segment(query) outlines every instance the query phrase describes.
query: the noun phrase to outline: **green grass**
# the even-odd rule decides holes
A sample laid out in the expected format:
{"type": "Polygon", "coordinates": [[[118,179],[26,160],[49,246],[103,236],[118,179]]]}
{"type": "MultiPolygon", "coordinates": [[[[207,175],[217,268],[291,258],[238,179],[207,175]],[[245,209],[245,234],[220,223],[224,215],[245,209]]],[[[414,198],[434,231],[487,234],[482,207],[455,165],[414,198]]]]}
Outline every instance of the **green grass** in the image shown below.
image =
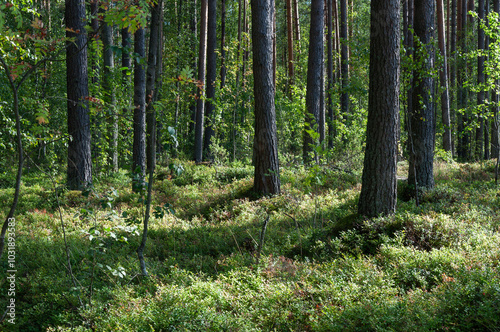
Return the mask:
{"type": "MultiPolygon", "coordinates": [[[[74,191],[67,191],[41,174],[31,173],[23,180],[22,195],[16,215],[16,326],[3,321],[1,331],[394,331],[430,331],[443,330],[466,331],[495,331],[500,325],[500,188],[492,182],[493,163],[477,164],[435,163],[436,188],[422,193],[419,206],[401,190],[396,215],[367,220],[356,215],[360,174],[325,168],[311,172],[299,167],[281,168],[282,195],[270,197],[257,197],[251,192],[253,168],[241,165],[199,166],[182,161],[185,172],[176,176],[168,168],[158,167],[153,195],[153,207],[168,204],[176,213],[152,218],[145,252],[150,278],[138,276],[139,269],[136,251],[140,240],[141,224],[127,223],[121,216],[126,211],[130,222],[134,217],[140,221],[144,208],[139,195],[132,192],[130,180],[124,171],[109,179],[96,179],[94,192],[87,198],[74,191]],[[255,257],[263,221],[270,216],[260,263],[256,264],[255,257]],[[69,278],[60,212],[62,216],[75,280],[69,278]]],[[[6,281],[7,261],[5,255],[0,262],[0,293],[6,295],[9,287],[6,281]]],[[[0,186],[0,200],[10,202],[13,191],[6,186],[0,186]]],[[[4,307],[8,298],[2,295],[0,303],[4,307]]],[[[9,208],[6,204],[1,213],[4,218],[9,208]]],[[[400,177],[407,166],[402,164],[400,177]]]]}

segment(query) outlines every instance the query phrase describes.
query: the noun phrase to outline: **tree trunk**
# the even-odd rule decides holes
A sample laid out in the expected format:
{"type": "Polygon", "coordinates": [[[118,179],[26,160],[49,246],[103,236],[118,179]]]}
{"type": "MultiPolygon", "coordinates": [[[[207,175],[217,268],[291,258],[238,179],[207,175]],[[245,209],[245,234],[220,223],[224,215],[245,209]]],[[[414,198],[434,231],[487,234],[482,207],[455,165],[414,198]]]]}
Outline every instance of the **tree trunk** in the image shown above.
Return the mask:
{"type": "MultiPolygon", "coordinates": [[[[468,159],[469,132],[466,129],[468,118],[466,114],[459,114],[457,121],[457,128],[459,137],[457,147],[457,155],[459,159],[463,161],[468,159]]],[[[459,57],[459,64],[457,67],[457,89],[458,93],[457,102],[457,109],[465,109],[467,105],[467,92],[464,86],[466,80],[467,62],[463,57],[459,57]]],[[[467,0],[458,0],[458,19],[457,26],[458,30],[457,35],[457,42],[460,46],[461,52],[466,52],[466,42],[467,20],[467,0]]]]}
{"type": "MultiPolygon", "coordinates": [[[[500,155],[500,151],[499,128],[499,109],[500,95],[496,92],[500,86],[500,80],[496,80],[495,84],[497,89],[491,91],[493,106],[492,132],[491,137],[491,158],[498,158],[500,155]]],[[[494,0],[493,5],[493,9],[495,13],[500,13],[500,0],[494,0]]],[[[492,42],[499,42],[496,40],[492,42]]]]}
{"type": "Polygon", "coordinates": [[[349,117],[349,96],[348,92],[349,72],[348,43],[347,45],[348,38],[347,7],[347,0],[340,0],[340,34],[341,56],[341,101],[340,99],[341,107],[341,112],[347,126],[348,124],[347,120],[349,117]]]}
{"type": "MultiPolygon", "coordinates": [[[[452,64],[450,68],[450,82],[449,86],[451,87],[449,95],[449,104],[451,109],[455,111],[454,103],[455,97],[453,88],[456,84],[457,60],[456,50],[457,32],[457,0],[451,0],[451,19],[450,26],[451,24],[450,45],[450,52],[449,56],[452,60],[452,64]]],[[[451,110],[450,115],[450,120],[452,128],[455,128],[456,120],[456,112],[451,110]]],[[[454,157],[456,153],[455,142],[453,138],[453,134],[454,130],[452,130],[452,152],[454,157]]]]}
{"type": "Polygon", "coordinates": [[[443,59],[443,63],[439,73],[440,75],[440,81],[442,90],[441,97],[441,106],[442,120],[444,128],[443,141],[443,150],[452,152],[451,135],[450,112],[448,81],[448,72],[445,31],[444,18],[443,0],[436,0],[437,6],[438,41],[440,52],[443,59]]]}
{"type": "MultiPolygon", "coordinates": [[[[207,45],[207,15],[208,9],[207,0],[201,0],[200,33],[198,68],[198,80],[200,85],[205,85],[206,67],[207,45]]],[[[202,99],[204,87],[198,87],[197,100],[196,116],[195,129],[195,162],[198,163],[202,162],[203,158],[203,145],[204,123],[204,100],[202,99]]]]}
{"type": "MultiPolygon", "coordinates": [[[[311,19],[309,41],[309,48],[306,97],[306,102],[305,123],[303,137],[303,158],[305,164],[310,164],[313,159],[311,155],[313,151],[313,146],[317,145],[319,137],[317,137],[319,121],[320,113],[320,107],[321,81],[323,74],[322,68],[323,52],[324,6],[322,0],[312,0],[311,5],[311,19]]],[[[315,153],[313,161],[318,162],[318,157],[315,153]]]]}
{"type": "Polygon", "coordinates": [[[415,75],[413,83],[413,109],[410,115],[410,138],[412,142],[413,150],[410,154],[408,183],[413,184],[415,183],[418,188],[424,187],[429,189],[434,187],[433,168],[433,162],[435,142],[435,115],[432,94],[434,90],[434,80],[431,73],[434,67],[432,49],[432,38],[434,26],[434,0],[415,0],[414,5],[414,29],[416,37],[414,42],[415,54],[420,55],[422,58],[415,59],[417,64],[421,64],[415,71],[415,75]]]}
{"type": "Polygon", "coordinates": [[[397,197],[397,182],[396,178],[397,162],[397,146],[399,119],[399,61],[400,47],[399,16],[400,4],[399,0],[371,1],[370,61],[369,82],[369,98],[366,148],[362,181],[362,187],[358,207],[358,213],[370,217],[376,217],[382,214],[391,214],[395,212],[397,197]]]}
{"type": "Polygon", "coordinates": [[[293,25],[292,4],[292,0],[286,0],[286,11],[287,17],[286,15],[287,27],[287,39],[288,53],[287,51],[288,59],[288,92],[291,97],[291,87],[294,83],[294,57],[293,34],[293,25]]]}
{"type": "Polygon", "coordinates": [[[273,54],[272,37],[273,29],[272,25],[273,11],[273,0],[252,0],[251,4],[252,14],[252,36],[253,58],[255,115],[254,156],[255,156],[254,191],[263,194],[280,194],[279,165],[277,147],[277,135],[275,105],[275,91],[273,81],[273,75],[272,60],[273,54]]]}
{"type": "Polygon", "coordinates": [[[208,0],[207,43],[206,82],[206,95],[207,99],[205,105],[205,113],[204,151],[206,159],[213,160],[213,156],[210,149],[214,134],[214,130],[213,126],[215,106],[215,91],[216,69],[217,57],[216,53],[217,19],[216,15],[217,9],[217,0],[208,0]]]}
{"type": "Polygon", "coordinates": [[[335,135],[334,124],[333,94],[334,82],[334,75],[333,52],[333,19],[332,0],[327,0],[327,91],[327,102],[328,124],[328,146],[331,150],[333,147],[333,140],[335,135]]]}
{"type": "Polygon", "coordinates": [[[104,68],[103,72],[104,76],[103,81],[103,92],[105,104],[109,111],[107,115],[108,119],[109,140],[108,159],[112,172],[118,172],[118,116],[116,108],[116,104],[115,89],[113,83],[114,55],[112,50],[113,44],[113,27],[103,22],[103,56],[104,68]]]}
{"type": "MultiPolygon", "coordinates": [[[[478,119],[479,121],[478,126],[476,129],[476,139],[475,156],[476,160],[482,160],[484,156],[484,112],[483,108],[485,100],[485,94],[484,87],[480,87],[485,84],[485,74],[484,70],[485,64],[485,56],[479,55],[477,59],[477,82],[481,89],[477,93],[478,119]]],[[[480,26],[485,17],[485,0],[478,0],[478,51],[485,51],[485,35],[484,31],[480,26]]]]}
{"type": "Polygon", "coordinates": [[[91,139],[88,100],[88,83],[87,60],[87,36],[85,32],[85,2],[82,0],[66,0],[65,15],[65,20],[67,29],[66,36],[75,40],[66,43],[67,89],[67,108],[68,132],[71,137],[68,143],[68,155],[67,184],[69,189],[81,189],[92,183],[91,139]]]}
{"type": "Polygon", "coordinates": [[[134,107],[133,138],[133,164],[132,168],[134,175],[134,180],[132,184],[133,191],[139,191],[144,180],[146,168],[146,116],[145,112],[146,104],[146,81],[144,65],[139,62],[145,58],[145,33],[144,28],[139,28],[134,34],[134,53],[136,53],[139,58],[135,60],[134,67],[134,107]]]}
{"type": "Polygon", "coordinates": [[[151,8],[152,16],[151,15],[150,34],[146,79],[146,148],[147,170],[151,170],[156,165],[156,144],[154,144],[156,136],[156,113],[154,107],[155,86],[156,78],[156,70],[159,62],[158,55],[160,31],[160,23],[162,15],[162,0],[160,0],[151,8]]]}
{"type": "Polygon", "coordinates": [[[221,3],[222,8],[221,19],[221,53],[221,64],[220,75],[221,79],[220,88],[223,89],[225,85],[226,77],[226,52],[225,48],[226,40],[225,42],[226,34],[226,0],[222,0],[222,5],[221,3]]]}

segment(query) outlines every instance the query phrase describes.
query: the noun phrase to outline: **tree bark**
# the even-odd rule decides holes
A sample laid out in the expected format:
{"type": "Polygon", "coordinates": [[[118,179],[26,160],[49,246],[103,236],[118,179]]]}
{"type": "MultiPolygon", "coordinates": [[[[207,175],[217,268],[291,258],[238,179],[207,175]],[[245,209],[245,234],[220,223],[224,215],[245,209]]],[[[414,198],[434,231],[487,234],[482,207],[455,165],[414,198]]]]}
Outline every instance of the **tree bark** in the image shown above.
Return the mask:
{"type": "Polygon", "coordinates": [[[226,76],[226,52],[225,48],[226,40],[226,0],[222,0],[222,5],[221,3],[222,8],[221,17],[221,51],[221,63],[220,76],[221,78],[220,87],[222,90],[225,86],[226,76]]]}
{"type": "Polygon", "coordinates": [[[213,121],[215,106],[215,88],[217,55],[216,54],[217,19],[216,15],[217,9],[217,4],[216,0],[208,0],[207,36],[207,41],[206,86],[206,95],[207,99],[205,105],[205,119],[204,145],[203,149],[205,155],[205,159],[213,160],[213,156],[210,149],[214,134],[213,121]]]}
{"type": "Polygon", "coordinates": [[[303,137],[303,158],[305,164],[310,164],[313,160],[317,163],[318,159],[316,152],[313,158],[310,157],[313,152],[313,146],[319,143],[318,141],[319,137],[313,137],[317,136],[311,132],[319,133],[320,109],[321,81],[323,74],[322,60],[323,61],[324,9],[323,0],[312,0],[311,5],[311,19],[309,41],[309,51],[307,77],[306,103],[305,122],[303,137]]]}
{"type": "Polygon", "coordinates": [[[424,187],[430,189],[434,187],[433,166],[433,162],[435,142],[435,115],[432,94],[434,90],[434,80],[431,73],[434,66],[432,46],[432,38],[434,26],[434,0],[415,0],[414,7],[414,29],[416,37],[414,42],[415,54],[419,55],[423,58],[416,59],[416,63],[421,65],[415,71],[415,75],[413,83],[413,109],[410,115],[410,134],[414,152],[410,154],[408,183],[412,184],[416,183],[417,188],[424,187]]]}
{"type": "Polygon", "coordinates": [[[160,35],[160,23],[162,14],[162,0],[158,0],[151,9],[152,15],[151,14],[150,34],[146,79],[146,148],[147,170],[149,171],[156,163],[156,143],[154,145],[156,133],[156,113],[154,107],[155,86],[156,78],[156,72],[158,63],[162,58],[158,59],[158,51],[160,43],[159,39],[160,35]]]}
{"type": "Polygon", "coordinates": [[[333,99],[334,77],[333,50],[333,8],[332,10],[333,0],[327,0],[327,91],[326,89],[327,97],[328,128],[328,146],[331,150],[333,147],[333,140],[335,135],[334,118],[333,99]]]}
{"type": "Polygon", "coordinates": [[[132,170],[135,176],[135,181],[133,181],[132,186],[134,191],[138,191],[144,180],[146,168],[146,116],[145,112],[146,104],[146,82],[144,65],[138,61],[145,58],[145,33],[144,28],[140,27],[134,34],[134,51],[139,58],[134,62],[134,104],[133,139],[133,161],[132,170]]]}
{"type": "Polygon", "coordinates": [[[347,5],[347,0],[340,0],[340,34],[341,56],[341,97],[340,101],[341,105],[341,112],[343,117],[346,122],[349,117],[349,96],[348,92],[349,72],[348,44],[348,40],[347,5]]]}
{"type": "Polygon", "coordinates": [[[65,13],[65,20],[67,29],[66,36],[75,40],[73,41],[68,41],[66,45],[67,87],[67,109],[68,132],[71,137],[68,143],[68,155],[67,184],[69,189],[82,189],[92,183],[91,139],[90,126],[90,122],[88,110],[88,83],[87,60],[87,36],[85,32],[85,2],[82,0],[66,0],[65,13]]]}
{"type": "MultiPolygon", "coordinates": [[[[500,96],[497,92],[500,85],[500,80],[496,80],[495,85],[497,90],[492,90],[491,95],[492,95],[493,107],[492,131],[491,138],[491,158],[498,158],[500,155],[500,151],[499,128],[499,110],[500,96]]],[[[493,0],[493,9],[495,13],[500,13],[500,0],[493,0]]],[[[496,39],[494,42],[498,42],[496,39]]]]}
{"type": "Polygon", "coordinates": [[[275,90],[273,80],[273,76],[272,59],[273,55],[272,36],[273,31],[272,22],[273,14],[273,0],[252,0],[251,4],[252,16],[252,36],[253,58],[255,115],[254,156],[255,167],[254,180],[254,191],[264,195],[273,194],[280,194],[279,165],[277,147],[277,135],[275,105],[275,90]]]}
{"type": "Polygon", "coordinates": [[[440,75],[440,82],[442,90],[441,97],[441,106],[442,120],[444,128],[443,141],[443,149],[450,152],[452,151],[451,134],[450,111],[448,80],[448,67],[447,63],[446,40],[445,33],[443,0],[436,0],[437,6],[438,41],[440,52],[443,59],[443,63],[439,73],[440,75]]]}
{"type": "Polygon", "coordinates": [[[197,100],[195,130],[195,162],[198,163],[202,162],[203,158],[203,145],[204,123],[204,110],[205,104],[203,99],[206,71],[207,41],[207,21],[208,9],[207,0],[201,0],[200,33],[199,47],[198,70],[198,79],[200,86],[198,89],[197,100]]]}
{"type": "Polygon", "coordinates": [[[381,0],[371,2],[370,57],[368,118],[365,159],[362,180],[362,187],[358,207],[358,213],[370,217],[376,217],[382,214],[391,214],[395,212],[397,197],[397,182],[396,178],[397,162],[397,146],[399,119],[399,89],[400,43],[399,20],[400,0],[381,0]]]}
{"type": "Polygon", "coordinates": [[[292,4],[292,0],[286,0],[286,11],[287,17],[286,15],[287,27],[287,39],[288,53],[287,51],[288,59],[288,91],[291,97],[291,87],[294,83],[294,57],[293,34],[293,25],[292,4]]]}
{"type": "MultiPolygon", "coordinates": [[[[477,83],[481,88],[477,93],[478,119],[479,121],[478,126],[476,129],[476,137],[475,156],[476,160],[482,160],[484,156],[484,112],[483,108],[485,100],[485,94],[484,87],[480,86],[485,84],[485,74],[484,70],[485,64],[485,56],[479,55],[477,59],[477,83]]],[[[485,0],[478,0],[478,46],[477,48],[480,52],[485,50],[485,35],[484,31],[480,26],[482,22],[485,18],[485,0]]]]}
{"type": "Polygon", "coordinates": [[[103,56],[104,68],[103,72],[104,76],[103,81],[103,92],[105,104],[109,111],[107,115],[108,117],[109,142],[108,155],[109,164],[111,167],[112,172],[118,172],[118,116],[116,108],[116,96],[112,78],[114,66],[114,56],[112,48],[113,46],[113,27],[110,25],[103,22],[103,56]]]}

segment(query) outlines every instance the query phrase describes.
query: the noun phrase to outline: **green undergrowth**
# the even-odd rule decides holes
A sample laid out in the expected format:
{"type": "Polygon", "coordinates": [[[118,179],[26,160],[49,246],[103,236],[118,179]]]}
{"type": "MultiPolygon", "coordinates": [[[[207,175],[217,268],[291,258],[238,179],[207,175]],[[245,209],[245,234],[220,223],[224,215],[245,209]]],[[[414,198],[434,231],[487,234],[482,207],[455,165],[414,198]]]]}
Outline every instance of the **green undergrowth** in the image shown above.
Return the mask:
{"type": "MultiPolygon", "coordinates": [[[[133,193],[127,171],[96,180],[93,191],[88,195],[63,189],[61,176],[51,179],[41,173],[29,173],[23,181],[22,194],[16,216],[16,325],[2,322],[1,331],[357,331],[480,331],[495,330],[500,324],[500,187],[494,184],[492,163],[479,164],[435,163],[436,188],[420,193],[418,207],[414,198],[406,196],[404,179],[399,180],[398,208],[393,216],[366,219],[357,215],[357,201],[360,189],[360,173],[325,167],[308,170],[301,167],[281,168],[282,195],[261,198],[252,192],[253,167],[241,165],[196,165],[190,162],[175,161],[184,171],[159,165],[153,190],[152,214],[145,256],[150,277],[140,277],[136,251],[139,244],[144,205],[139,194],[133,193]],[[260,260],[257,256],[263,223],[268,220],[260,260]],[[73,278],[68,278],[67,243],[73,278]]],[[[7,295],[9,288],[5,273],[9,264],[5,256],[1,259],[1,294],[7,295]]],[[[0,200],[10,201],[13,191],[0,183],[0,200]]],[[[5,174],[0,178],[6,183],[12,180],[5,174]]],[[[9,209],[6,204],[1,213],[4,218],[9,209]]],[[[2,295],[3,308],[8,299],[2,295]]]]}

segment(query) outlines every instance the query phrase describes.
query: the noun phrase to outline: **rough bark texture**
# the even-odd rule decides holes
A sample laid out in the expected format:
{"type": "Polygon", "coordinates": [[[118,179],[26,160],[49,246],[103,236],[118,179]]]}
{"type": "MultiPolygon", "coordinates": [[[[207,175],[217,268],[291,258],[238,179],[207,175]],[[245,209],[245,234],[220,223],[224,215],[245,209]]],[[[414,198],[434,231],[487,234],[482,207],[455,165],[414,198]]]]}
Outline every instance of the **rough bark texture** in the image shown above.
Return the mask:
{"type": "MultiPolygon", "coordinates": [[[[146,165],[146,116],[145,112],[146,102],[146,85],[145,70],[143,65],[137,61],[135,61],[134,68],[134,100],[133,145],[133,162],[132,171],[135,172],[143,179],[145,175],[146,165]]],[[[145,32],[143,28],[139,28],[134,35],[134,52],[141,58],[145,58],[145,32]]]]}
{"type": "Polygon", "coordinates": [[[327,95],[327,105],[328,127],[328,146],[331,150],[333,147],[333,140],[335,135],[334,126],[334,118],[333,99],[334,77],[333,50],[333,19],[332,0],[327,0],[327,43],[327,87],[326,91],[327,95]]]}
{"type": "MultiPolygon", "coordinates": [[[[200,34],[198,66],[198,80],[201,85],[205,83],[206,70],[207,40],[207,10],[208,12],[207,0],[201,0],[200,34]]],[[[204,87],[199,87],[197,94],[197,101],[195,121],[195,162],[199,163],[202,162],[203,154],[203,145],[204,123],[204,110],[205,104],[202,98],[204,87]]]]}
{"type": "MultiPolygon", "coordinates": [[[[476,129],[476,137],[475,156],[476,160],[481,160],[484,156],[484,121],[483,116],[484,112],[481,108],[479,111],[479,123],[476,129]]],[[[485,17],[485,0],[478,0],[478,50],[483,51],[485,48],[485,35],[484,31],[480,26],[485,17]]],[[[478,56],[477,61],[477,79],[478,85],[483,85],[485,82],[485,74],[484,70],[485,64],[485,56],[478,56]]],[[[477,94],[477,104],[480,108],[484,104],[485,98],[485,91],[482,89],[480,89],[477,94]]]]}
{"type": "Polygon", "coordinates": [[[226,77],[226,64],[225,66],[226,58],[225,40],[226,32],[226,0],[222,0],[222,4],[221,5],[222,9],[221,16],[221,45],[220,49],[221,55],[221,60],[220,77],[221,81],[220,84],[220,88],[223,89],[225,85],[226,77]]]}
{"type": "Polygon", "coordinates": [[[287,34],[287,39],[288,53],[287,51],[288,59],[288,76],[289,92],[291,92],[290,86],[294,84],[294,58],[293,35],[293,25],[292,4],[292,0],[286,0],[286,4],[287,34]]]}
{"type": "Polygon", "coordinates": [[[375,217],[381,214],[391,214],[395,212],[397,197],[396,169],[397,165],[397,137],[399,122],[399,79],[400,51],[399,10],[400,4],[399,0],[371,1],[370,59],[368,120],[367,129],[366,148],[362,181],[362,188],[358,208],[358,213],[371,217],[375,217]]]}
{"type": "MultiPolygon", "coordinates": [[[[499,139],[499,108],[498,104],[500,101],[499,94],[492,91],[492,99],[496,104],[493,105],[492,133],[491,136],[491,158],[497,158],[500,156],[499,139]]],[[[493,5],[493,9],[496,13],[500,12],[500,0],[494,0],[493,5]]],[[[500,82],[498,79],[496,82],[496,87],[500,86],[500,82]]],[[[498,42],[497,40],[493,42],[498,42]]]]}
{"type": "Polygon", "coordinates": [[[273,55],[272,34],[273,0],[252,0],[251,4],[252,14],[252,35],[253,57],[254,89],[255,111],[254,162],[255,162],[254,185],[254,191],[263,194],[280,194],[279,165],[277,147],[277,135],[275,105],[275,90],[273,82],[273,76],[272,59],[273,55]]]}
{"type": "MultiPolygon", "coordinates": [[[[469,159],[469,137],[470,135],[466,129],[468,118],[466,114],[457,115],[457,128],[458,134],[457,155],[460,160],[464,161],[469,159]]],[[[457,109],[464,109],[467,105],[467,91],[464,87],[464,82],[466,81],[467,67],[467,61],[460,56],[457,68],[457,88],[458,92],[457,103],[457,109]]],[[[467,13],[467,0],[458,0],[458,15],[457,30],[458,28],[457,37],[458,43],[462,52],[466,52],[467,13]]]]}
{"type": "Polygon", "coordinates": [[[217,20],[216,18],[217,14],[217,4],[216,0],[208,0],[207,36],[207,54],[206,75],[207,73],[206,82],[206,92],[207,100],[205,104],[205,117],[204,150],[205,158],[207,159],[214,160],[210,150],[210,146],[214,135],[213,118],[215,107],[214,100],[215,102],[215,90],[216,72],[217,56],[216,52],[217,20]]]}
{"type": "Polygon", "coordinates": [[[341,56],[341,85],[342,89],[340,103],[341,101],[341,112],[344,119],[348,119],[349,115],[349,95],[347,91],[349,79],[349,68],[348,47],[347,43],[348,39],[347,6],[347,0],[340,0],[340,34],[341,56]]]}
{"type": "Polygon", "coordinates": [[[156,163],[156,144],[154,144],[156,132],[156,113],[154,107],[154,103],[156,74],[158,63],[162,59],[158,59],[158,51],[160,43],[160,24],[162,13],[162,1],[158,1],[151,9],[152,15],[150,27],[150,34],[146,79],[146,148],[147,170],[151,170],[156,163]]]}
{"type": "Polygon", "coordinates": [[[441,55],[443,58],[443,63],[440,72],[440,82],[442,91],[441,96],[441,108],[442,122],[444,127],[443,140],[443,149],[446,151],[452,151],[452,144],[450,116],[450,104],[449,100],[448,77],[447,55],[446,48],[445,26],[444,21],[444,8],[443,0],[436,0],[437,6],[438,38],[438,42],[441,55]]]}
{"type": "MultiPolygon", "coordinates": [[[[322,69],[323,54],[324,14],[324,6],[322,0],[312,0],[311,5],[311,18],[309,42],[309,52],[307,78],[306,104],[305,121],[305,130],[313,130],[318,132],[319,118],[320,116],[321,82],[323,74],[322,69]]],[[[304,131],[303,138],[303,158],[305,164],[310,164],[311,160],[312,146],[318,143],[310,134],[304,131]]],[[[313,159],[317,159],[316,155],[313,159]]]]}
{"type": "Polygon", "coordinates": [[[421,64],[415,71],[413,86],[413,110],[410,116],[410,132],[413,149],[413,153],[410,153],[409,172],[408,182],[412,184],[416,183],[418,187],[434,188],[433,167],[433,162],[435,142],[435,114],[434,105],[432,101],[432,93],[434,90],[434,81],[431,74],[434,65],[433,61],[432,46],[431,42],[434,26],[434,0],[415,0],[414,7],[414,29],[416,37],[414,43],[415,53],[423,58],[416,61],[421,64]]]}
{"type": "Polygon", "coordinates": [[[67,56],[66,60],[67,70],[67,109],[68,131],[72,138],[68,144],[68,155],[67,184],[70,189],[80,189],[86,186],[92,182],[91,145],[90,123],[88,109],[88,83],[87,60],[87,36],[85,32],[85,2],[82,0],[66,0],[65,15],[65,20],[67,29],[66,36],[75,40],[72,42],[68,42],[66,52],[67,56]]]}
{"type": "Polygon", "coordinates": [[[108,112],[109,147],[108,154],[109,163],[113,172],[118,172],[118,114],[115,106],[116,102],[115,93],[115,89],[112,80],[112,73],[114,66],[114,56],[112,48],[113,46],[113,27],[103,22],[103,61],[104,63],[103,92],[108,112]]]}

